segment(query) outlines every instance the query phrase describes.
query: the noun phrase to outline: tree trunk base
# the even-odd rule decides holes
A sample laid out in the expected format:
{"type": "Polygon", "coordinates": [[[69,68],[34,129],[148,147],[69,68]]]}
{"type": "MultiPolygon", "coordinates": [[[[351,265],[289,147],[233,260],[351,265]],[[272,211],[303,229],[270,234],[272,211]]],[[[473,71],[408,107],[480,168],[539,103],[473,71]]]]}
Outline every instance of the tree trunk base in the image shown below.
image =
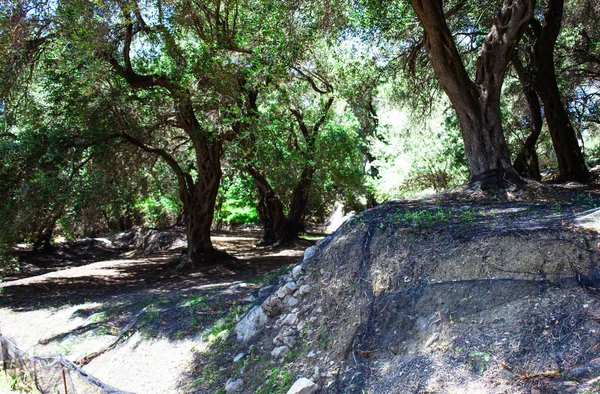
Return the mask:
{"type": "Polygon", "coordinates": [[[504,169],[488,171],[473,177],[471,179],[469,183],[470,186],[480,188],[484,191],[491,191],[513,189],[521,189],[526,183],[512,167],[504,169]]]}
{"type": "Polygon", "coordinates": [[[180,258],[180,261],[176,268],[177,271],[182,272],[189,272],[208,271],[220,266],[235,270],[242,270],[247,268],[240,260],[224,251],[214,249],[211,251],[204,251],[200,253],[196,253],[195,256],[191,257],[186,253],[180,258]]]}

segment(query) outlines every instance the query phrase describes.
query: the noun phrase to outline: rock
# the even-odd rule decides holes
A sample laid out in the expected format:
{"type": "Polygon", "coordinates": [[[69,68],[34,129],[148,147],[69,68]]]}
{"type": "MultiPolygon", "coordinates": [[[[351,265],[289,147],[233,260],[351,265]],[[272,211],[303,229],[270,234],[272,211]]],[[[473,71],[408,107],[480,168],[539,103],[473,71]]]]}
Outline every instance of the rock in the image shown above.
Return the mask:
{"type": "Polygon", "coordinates": [[[297,292],[300,296],[303,296],[308,294],[311,292],[312,288],[310,285],[301,285],[297,292]]]}
{"type": "Polygon", "coordinates": [[[293,280],[298,280],[302,275],[303,269],[302,265],[296,265],[292,270],[292,277],[295,279],[293,280]]]}
{"type": "Polygon", "coordinates": [[[304,328],[305,328],[307,323],[304,321],[300,321],[297,326],[297,330],[301,333],[303,332],[304,328]]]}
{"type": "Polygon", "coordinates": [[[290,348],[293,348],[297,342],[295,338],[290,336],[287,336],[283,338],[283,343],[290,348]]]}
{"type": "Polygon", "coordinates": [[[268,286],[264,286],[259,289],[258,296],[259,299],[263,299],[267,297],[271,292],[273,290],[273,286],[269,285],[268,286]]]}
{"type": "Polygon", "coordinates": [[[306,357],[309,358],[316,358],[316,354],[315,352],[311,350],[307,355],[306,357]]]}
{"type": "Polygon", "coordinates": [[[296,326],[298,322],[298,315],[295,313],[291,313],[287,315],[283,318],[282,325],[292,326],[296,326]]]}
{"type": "Polygon", "coordinates": [[[240,392],[242,388],[243,384],[243,380],[242,379],[238,379],[234,380],[235,379],[231,378],[226,382],[225,389],[226,393],[231,393],[240,392]]]}
{"type": "Polygon", "coordinates": [[[256,334],[257,330],[264,326],[268,320],[268,318],[265,314],[260,306],[256,306],[247,313],[238,323],[235,328],[237,339],[246,342],[256,334]]]}
{"type": "Polygon", "coordinates": [[[250,294],[241,301],[244,303],[252,303],[256,301],[257,301],[257,297],[253,296],[255,295],[250,294]]]}
{"type": "Polygon", "coordinates": [[[246,283],[238,283],[240,284],[235,284],[230,286],[228,289],[233,291],[237,291],[238,290],[247,288],[251,286],[250,284],[246,283]]]}
{"type": "Polygon", "coordinates": [[[282,331],[280,335],[283,336],[292,336],[296,334],[298,332],[292,327],[285,327],[282,331]]]}
{"type": "Polygon", "coordinates": [[[298,305],[299,304],[299,300],[296,298],[292,296],[288,296],[284,299],[284,303],[290,307],[294,307],[298,305]]]}
{"type": "Polygon", "coordinates": [[[297,286],[295,282],[291,281],[293,282],[289,282],[284,285],[277,291],[277,295],[279,298],[283,298],[293,293],[297,290],[297,286]]]}
{"type": "Polygon", "coordinates": [[[271,352],[271,356],[276,358],[280,358],[284,357],[288,352],[289,354],[290,348],[287,346],[279,346],[281,347],[277,347],[271,352]]]}
{"type": "Polygon", "coordinates": [[[288,391],[287,394],[314,394],[320,387],[312,381],[308,379],[304,378],[299,378],[294,384],[288,391]]]}
{"type": "Polygon", "coordinates": [[[265,314],[270,317],[274,317],[279,315],[284,309],[284,303],[277,295],[273,295],[267,299],[262,305],[262,309],[265,314]]]}
{"type": "Polygon", "coordinates": [[[315,256],[316,252],[316,248],[314,245],[306,249],[303,255],[303,263],[310,263],[310,260],[315,256]]]}
{"type": "Polygon", "coordinates": [[[244,353],[240,353],[236,355],[233,360],[235,362],[233,363],[240,361],[245,355],[244,353]]]}

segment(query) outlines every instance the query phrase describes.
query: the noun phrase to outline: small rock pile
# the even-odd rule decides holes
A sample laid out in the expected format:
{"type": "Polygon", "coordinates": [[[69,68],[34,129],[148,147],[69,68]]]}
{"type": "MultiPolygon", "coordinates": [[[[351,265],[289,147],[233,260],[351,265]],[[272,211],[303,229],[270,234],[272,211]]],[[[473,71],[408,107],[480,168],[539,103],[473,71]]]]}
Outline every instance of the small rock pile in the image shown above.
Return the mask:
{"type": "MultiPolygon", "coordinates": [[[[269,355],[280,361],[297,346],[300,341],[314,334],[313,330],[308,327],[307,322],[314,318],[303,319],[310,308],[306,300],[313,294],[313,286],[307,283],[306,268],[315,254],[315,246],[306,249],[303,259],[283,278],[283,283],[275,292],[273,286],[266,286],[260,289],[257,298],[253,296],[246,301],[265,300],[260,304],[254,307],[240,319],[235,329],[237,340],[247,344],[263,327],[277,332],[272,341],[272,349],[269,355]]],[[[306,378],[299,378],[289,390],[287,394],[313,394],[320,388],[317,384],[306,378]]],[[[241,391],[243,384],[243,380],[231,378],[224,389],[229,393],[241,391]]],[[[243,353],[240,358],[244,357],[243,353]]]]}

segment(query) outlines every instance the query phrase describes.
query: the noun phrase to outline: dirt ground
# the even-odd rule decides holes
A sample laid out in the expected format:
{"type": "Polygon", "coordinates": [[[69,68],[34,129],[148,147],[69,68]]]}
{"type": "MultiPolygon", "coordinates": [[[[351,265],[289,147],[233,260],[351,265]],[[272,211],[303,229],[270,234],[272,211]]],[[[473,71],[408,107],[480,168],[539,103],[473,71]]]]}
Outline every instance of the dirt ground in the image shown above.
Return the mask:
{"type": "Polygon", "coordinates": [[[204,349],[222,333],[221,326],[234,323],[237,311],[244,307],[242,299],[276,274],[269,274],[297,262],[306,248],[314,242],[302,240],[284,248],[254,247],[260,239],[259,231],[218,232],[212,239],[216,247],[229,253],[239,259],[239,269],[216,267],[204,272],[177,273],[173,268],[182,251],[177,250],[157,252],[147,256],[137,254],[130,250],[115,247],[106,240],[84,241],[59,245],[53,254],[40,256],[22,249],[18,253],[22,270],[0,282],[0,333],[12,339],[22,350],[35,355],[63,355],[84,367],[85,371],[105,382],[122,390],[140,393],[180,393],[193,377],[189,373],[194,353],[204,349]]]}

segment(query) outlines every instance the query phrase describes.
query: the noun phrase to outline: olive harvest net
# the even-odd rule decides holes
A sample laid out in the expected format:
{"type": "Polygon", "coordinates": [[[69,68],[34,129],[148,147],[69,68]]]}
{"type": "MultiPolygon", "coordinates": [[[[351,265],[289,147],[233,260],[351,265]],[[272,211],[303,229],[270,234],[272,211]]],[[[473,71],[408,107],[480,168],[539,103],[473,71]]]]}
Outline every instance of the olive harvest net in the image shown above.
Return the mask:
{"type": "MultiPolygon", "coordinates": [[[[78,366],[61,355],[51,357],[30,355],[17,347],[11,340],[0,334],[0,356],[2,363],[0,367],[2,371],[0,378],[5,381],[7,387],[15,391],[65,394],[100,393],[129,394],[104,383],[98,379],[90,375],[78,366]]],[[[0,391],[2,391],[3,384],[0,384],[0,391]]]]}

